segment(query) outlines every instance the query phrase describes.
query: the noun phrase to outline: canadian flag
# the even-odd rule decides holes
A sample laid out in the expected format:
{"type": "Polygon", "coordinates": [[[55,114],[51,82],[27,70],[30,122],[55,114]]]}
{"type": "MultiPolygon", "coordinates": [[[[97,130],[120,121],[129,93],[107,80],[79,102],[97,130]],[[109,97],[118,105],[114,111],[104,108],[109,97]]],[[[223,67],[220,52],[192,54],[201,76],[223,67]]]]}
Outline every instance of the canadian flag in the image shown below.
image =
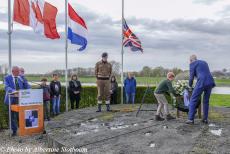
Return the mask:
{"type": "Polygon", "coordinates": [[[14,21],[15,21],[22,24],[27,26],[31,26],[36,33],[39,33],[44,35],[48,38],[52,39],[56,39],[60,38],[60,37],[57,31],[56,24],[56,16],[58,11],[57,8],[50,4],[42,0],[15,0],[14,3],[14,21]]]}

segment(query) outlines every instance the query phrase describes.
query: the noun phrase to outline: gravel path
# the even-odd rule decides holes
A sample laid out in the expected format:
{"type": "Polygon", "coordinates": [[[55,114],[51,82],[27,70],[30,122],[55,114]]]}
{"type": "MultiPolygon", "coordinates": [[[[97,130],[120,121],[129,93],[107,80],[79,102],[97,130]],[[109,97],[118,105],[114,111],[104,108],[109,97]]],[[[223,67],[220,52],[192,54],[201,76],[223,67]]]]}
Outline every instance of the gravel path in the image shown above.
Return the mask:
{"type": "Polygon", "coordinates": [[[0,153],[22,153],[24,154],[34,152],[39,153],[43,153],[45,152],[40,151],[46,148],[46,135],[36,135],[24,137],[18,137],[18,136],[10,138],[9,135],[9,131],[7,130],[0,130],[0,153]]]}

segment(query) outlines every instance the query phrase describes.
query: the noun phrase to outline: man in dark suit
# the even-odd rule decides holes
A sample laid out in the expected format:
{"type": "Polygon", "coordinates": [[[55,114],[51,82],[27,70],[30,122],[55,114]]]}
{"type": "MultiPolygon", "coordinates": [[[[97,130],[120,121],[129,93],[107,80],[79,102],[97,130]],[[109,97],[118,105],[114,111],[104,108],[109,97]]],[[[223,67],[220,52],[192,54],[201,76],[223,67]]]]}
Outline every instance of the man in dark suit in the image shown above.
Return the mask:
{"type": "Polygon", "coordinates": [[[23,80],[24,86],[26,89],[30,88],[30,84],[29,86],[27,79],[25,75],[25,71],[23,67],[19,68],[20,70],[20,78],[23,80]]]}
{"type": "MultiPolygon", "coordinates": [[[[29,89],[30,87],[28,83],[24,83],[28,81],[23,80],[20,76],[20,71],[19,67],[15,66],[12,69],[12,74],[8,75],[4,78],[5,89],[5,93],[6,92],[4,101],[8,108],[9,108],[9,94],[12,93],[16,92],[22,89],[29,89]]],[[[11,112],[11,125],[13,133],[13,136],[15,136],[17,132],[17,113],[15,112],[11,112]]],[[[16,93],[15,95],[10,98],[10,103],[13,104],[18,102],[18,97],[16,93]]]]}
{"type": "Polygon", "coordinates": [[[194,124],[194,117],[196,112],[196,108],[198,101],[202,94],[203,93],[204,93],[203,100],[203,118],[202,122],[206,124],[208,123],[209,102],[209,100],[211,93],[213,87],[215,87],[215,83],[208,66],[207,62],[206,62],[202,60],[197,60],[197,59],[196,55],[192,55],[190,58],[190,73],[189,86],[192,87],[194,78],[198,79],[194,89],[190,100],[189,109],[189,116],[187,121],[185,122],[188,124],[194,124]]]}

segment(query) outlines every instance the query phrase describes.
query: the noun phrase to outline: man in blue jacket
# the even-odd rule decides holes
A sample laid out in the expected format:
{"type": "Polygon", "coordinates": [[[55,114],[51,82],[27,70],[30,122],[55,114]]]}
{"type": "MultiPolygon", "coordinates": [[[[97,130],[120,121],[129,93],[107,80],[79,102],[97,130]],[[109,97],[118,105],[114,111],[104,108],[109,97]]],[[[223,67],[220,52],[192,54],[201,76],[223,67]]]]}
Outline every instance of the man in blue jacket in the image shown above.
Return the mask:
{"type": "Polygon", "coordinates": [[[202,60],[197,60],[197,59],[196,55],[192,55],[190,58],[190,73],[189,86],[192,87],[194,78],[196,77],[197,81],[190,100],[189,109],[189,116],[187,121],[185,122],[188,124],[194,124],[194,117],[196,112],[196,108],[198,101],[202,94],[203,93],[204,93],[203,100],[203,118],[202,122],[206,124],[208,123],[209,102],[209,100],[211,93],[213,87],[215,87],[215,83],[208,66],[207,62],[206,62],[202,60]]]}
{"type": "Polygon", "coordinates": [[[21,67],[20,70],[20,76],[23,81],[24,85],[24,86],[26,89],[30,88],[30,84],[29,86],[27,79],[25,75],[25,71],[23,67],[21,67]]]}
{"type": "Polygon", "coordinates": [[[133,105],[135,101],[136,87],[136,80],[131,73],[128,73],[128,77],[125,79],[124,84],[125,91],[126,95],[126,103],[129,104],[127,103],[132,102],[133,105]]]}
{"type": "MultiPolygon", "coordinates": [[[[26,81],[22,79],[20,75],[20,71],[19,67],[15,66],[12,69],[12,73],[11,75],[7,75],[4,79],[5,88],[5,92],[6,92],[4,101],[8,108],[9,108],[9,93],[12,93],[18,91],[22,89],[29,89],[30,87],[28,83],[24,83],[28,81],[26,81]]],[[[11,125],[13,133],[12,137],[13,136],[15,136],[17,132],[17,113],[15,112],[11,112],[11,125]]],[[[11,97],[10,102],[11,100],[11,104],[17,103],[18,101],[17,95],[13,96],[15,97],[11,97]]]]}

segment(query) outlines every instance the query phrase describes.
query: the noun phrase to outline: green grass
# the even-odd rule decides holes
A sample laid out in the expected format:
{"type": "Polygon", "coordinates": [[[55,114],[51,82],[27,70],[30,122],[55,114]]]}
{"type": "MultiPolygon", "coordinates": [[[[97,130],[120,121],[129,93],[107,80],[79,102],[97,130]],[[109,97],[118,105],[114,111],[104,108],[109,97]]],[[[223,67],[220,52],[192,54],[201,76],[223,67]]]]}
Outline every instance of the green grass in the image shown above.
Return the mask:
{"type": "Polygon", "coordinates": [[[215,79],[215,81],[218,87],[219,86],[230,86],[230,79],[215,79]]]}
{"type": "Polygon", "coordinates": [[[4,85],[2,84],[0,84],[0,89],[3,89],[4,87],[4,85]]]}
{"type": "MultiPolygon", "coordinates": [[[[163,77],[136,77],[137,83],[140,84],[144,84],[146,85],[147,83],[152,85],[156,85],[157,84],[163,79],[165,78],[163,77]]],[[[230,86],[230,79],[215,79],[215,81],[218,87],[219,86],[230,86]]],[[[94,77],[79,77],[80,81],[83,83],[96,83],[96,78],[94,77]]],[[[43,76],[32,76],[28,75],[27,78],[30,81],[40,81],[42,77],[43,76]]],[[[65,79],[63,75],[61,78],[60,76],[60,81],[63,82],[65,81],[65,79]]],[[[46,76],[50,82],[51,79],[52,80],[51,76],[46,76]]],[[[118,76],[117,80],[120,84],[120,76],[119,78],[118,76]]],[[[2,77],[0,77],[1,81],[2,79],[2,77]]]]}
{"type": "MultiPolygon", "coordinates": [[[[210,105],[213,106],[221,106],[230,107],[230,95],[212,94],[210,100],[210,105]]],[[[152,84],[150,85],[155,85],[159,83],[163,78],[164,77],[136,77],[137,82],[138,84],[142,84],[147,85],[147,83],[152,84]]],[[[230,79],[215,79],[217,86],[230,86],[230,79]]],[[[82,83],[96,83],[96,78],[94,77],[81,77],[79,78],[82,83]]],[[[30,81],[40,81],[42,77],[36,76],[27,76],[27,79],[30,81]]],[[[60,77],[60,81],[63,82],[65,81],[64,77],[60,77]]],[[[50,81],[53,79],[50,77],[48,77],[48,80],[50,81]]],[[[3,85],[0,85],[0,89],[4,88],[3,85]]],[[[117,80],[120,84],[120,78],[117,78],[117,80]]]]}
{"type": "MultiPolygon", "coordinates": [[[[148,83],[154,85],[160,82],[163,78],[164,77],[136,77],[137,83],[140,84],[146,84],[148,83]]],[[[83,83],[96,83],[96,78],[94,77],[79,77],[79,80],[83,83]]],[[[40,81],[42,77],[36,76],[27,76],[28,81],[40,81]]],[[[61,82],[65,82],[65,78],[63,77],[61,77],[59,78],[61,82]]],[[[45,76],[47,77],[50,82],[53,79],[50,77],[45,76]]],[[[120,76],[119,78],[118,76],[117,80],[120,84],[120,76]]]]}
{"type": "MultiPolygon", "coordinates": [[[[213,106],[230,107],[230,95],[218,94],[212,94],[210,98],[210,105],[213,106]]],[[[3,89],[4,88],[3,85],[0,85],[0,89],[3,89]]]]}
{"type": "Polygon", "coordinates": [[[230,107],[230,95],[216,94],[212,94],[210,100],[210,105],[213,106],[219,106],[226,107],[230,107]]]}
{"type": "MultiPolygon", "coordinates": [[[[53,80],[52,79],[52,77],[50,76],[26,76],[27,80],[30,81],[38,82],[44,77],[46,77],[48,80],[49,81],[53,80]]],[[[96,78],[94,77],[83,77],[81,78],[80,76],[79,80],[83,83],[96,83],[96,78]]],[[[58,79],[62,82],[65,82],[65,77],[61,77],[58,79]]],[[[69,78],[68,80],[70,80],[69,78]]]]}

